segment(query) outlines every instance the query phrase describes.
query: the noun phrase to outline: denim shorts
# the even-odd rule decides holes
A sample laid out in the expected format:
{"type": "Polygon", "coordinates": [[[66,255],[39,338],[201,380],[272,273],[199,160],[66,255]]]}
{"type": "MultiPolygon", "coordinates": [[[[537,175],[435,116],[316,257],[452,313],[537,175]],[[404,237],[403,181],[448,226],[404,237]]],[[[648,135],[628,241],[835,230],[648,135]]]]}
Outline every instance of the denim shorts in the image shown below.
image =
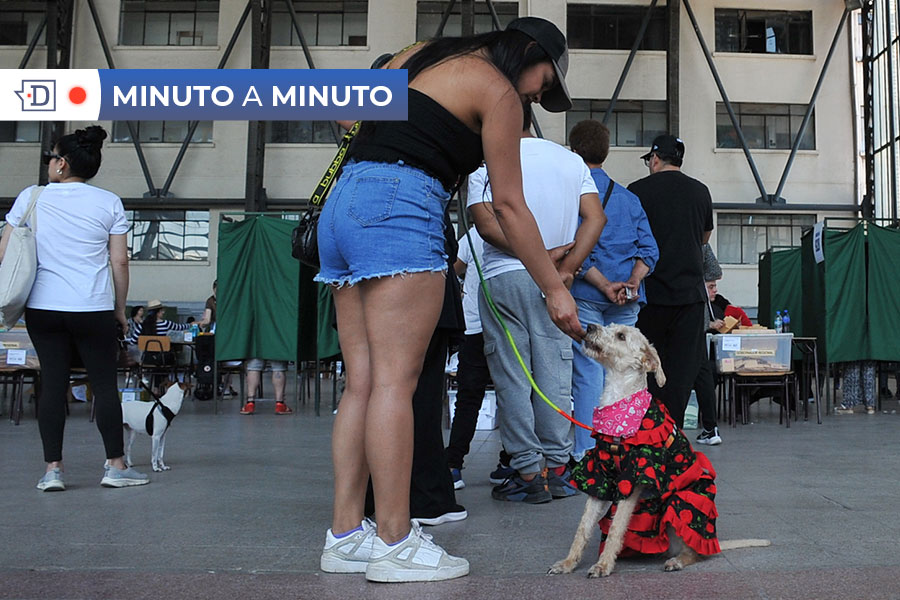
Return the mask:
{"type": "Polygon", "coordinates": [[[315,281],[335,285],[354,284],[364,280],[407,273],[447,271],[448,258],[445,252],[444,215],[450,195],[439,180],[418,169],[402,163],[383,163],[360,161],[347,164],[326,202],[318,223],[318,244],[321,267],[315,281]]]}
{"type": "Polygon", "coordinates": [[[269,360],[257,358],[247,359],[246,366],[246,371],[263,371],[267,362],[273,372],[283,372],[287,370],[287,361],[269,360]]]}

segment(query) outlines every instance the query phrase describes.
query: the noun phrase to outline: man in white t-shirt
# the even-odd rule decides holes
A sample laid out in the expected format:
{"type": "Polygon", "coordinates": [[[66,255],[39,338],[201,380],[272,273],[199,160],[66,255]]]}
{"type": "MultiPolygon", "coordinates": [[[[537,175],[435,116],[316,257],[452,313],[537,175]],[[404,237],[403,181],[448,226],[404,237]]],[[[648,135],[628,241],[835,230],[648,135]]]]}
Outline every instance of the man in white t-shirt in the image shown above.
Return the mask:
{"type": "MultiPolygon", "coordinates": [[[[492,490],[492,497],[499,500],[535,503],[575,495],[576,490],[568,484],[567,465],[572,447],[569,437],[570,423],[533,392],[503,329],[492,313],[484,294],[480,294],[479,305],[484,337],[484,350],[496,390],[501,440],[516,473],[492,490]]],[[[544,297],[521,263],[511,252],[492,210],[488,172],[483,166],[468,178],[468,204],[478,231],[485,240],[483,270],[491,296],[537,385],[556,406],[568,413],[570,409],[573,352],[570,338],[560,331],[548,317],[544,297]]],[[[570,285],[575,273],[598,240],[606,221],[596,187],[589,170],[579,156],[553,142],[533,137],[530,132],[531,112],[526,106],[524,129],[520,147],[524,195],[547,249],[556,262],[563,281],[570,285]]]]}

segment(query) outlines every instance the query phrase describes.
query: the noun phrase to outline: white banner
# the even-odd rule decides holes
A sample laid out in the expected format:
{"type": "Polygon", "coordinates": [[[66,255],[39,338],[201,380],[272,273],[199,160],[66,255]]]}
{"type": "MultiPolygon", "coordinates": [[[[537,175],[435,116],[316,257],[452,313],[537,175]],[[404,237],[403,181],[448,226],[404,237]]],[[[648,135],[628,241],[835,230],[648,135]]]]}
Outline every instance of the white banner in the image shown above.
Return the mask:
{"type": "Polygon", "coordinates": [[[825,261],[823,242],[824,222],[817,222],[814,226],[812,243],[814,256],[817,264],[825,261]]]}

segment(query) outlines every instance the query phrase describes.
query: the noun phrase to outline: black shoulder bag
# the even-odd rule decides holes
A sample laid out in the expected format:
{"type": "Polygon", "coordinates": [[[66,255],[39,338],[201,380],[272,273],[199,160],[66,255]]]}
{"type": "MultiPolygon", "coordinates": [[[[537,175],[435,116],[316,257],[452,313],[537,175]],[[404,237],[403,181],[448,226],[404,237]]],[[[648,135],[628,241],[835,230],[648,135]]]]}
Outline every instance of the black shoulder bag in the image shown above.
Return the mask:
{"type": "Polygon", "coordinates": [[[301,218],[297,226],[292,233],[292,256],[307,265],[318,269],[320,265],[317,238],[317,226],[322,204],[330,191],[346,159],[347,151],[352,140],[359,130],[360,122],[356,122],[343,137],[339,149],[330,165],[318,184],[309,201],[310,206],[301,218]]]}

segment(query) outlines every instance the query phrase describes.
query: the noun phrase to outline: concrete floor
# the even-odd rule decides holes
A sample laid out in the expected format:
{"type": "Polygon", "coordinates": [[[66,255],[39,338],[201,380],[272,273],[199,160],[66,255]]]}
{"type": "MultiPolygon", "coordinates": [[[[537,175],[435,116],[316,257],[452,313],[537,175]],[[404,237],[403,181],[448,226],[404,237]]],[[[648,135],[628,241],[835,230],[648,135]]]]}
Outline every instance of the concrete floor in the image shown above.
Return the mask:
{"type": "MultiPolygon", "coordinates": [[[[43,471],[38,430],[30,405],[19,427],[8,422],[6,403],[0,427],[0,598],[316,598],[621,598],[840,598],[900,598],[900,521],[897,517],[900,419],[895,401],[884,402],[887,414],[825,417],[823,425],[800,421],[789,430],[777,425],[777,407],[765,401],[751,410],[754,424],[722,429],[724,445],[705,449],[718,472],[719,538],[768,538],[772,547],[729,551],[679,573],[663,573],[661,558],[621,560],[612,578],[586,580],[587,563],[571,575],[546,577],[547,567],[566,553],[584,503],[577,497],[538,506],[493,502],[487,475],[495,465],[499,442],[497,432],[478,432],[463,475],[467,485],[457,496],[470,512],[467,521],[430,528],[437,542],[471,562],[470,576],[441,584],[368,585],[362,576],[320,574],[317,561],[331,514],[330,385],[325,385],[322,417],[315,417],[311,404],[300,407],[292,417],[275,417],[272,402],[261,402],[253,417],[239,416],[237,399],[222,402],[222,414],[212,415],[212,403],[188,402],[168,433],[166,460],[173,470],[151,476],[151,485],[118,490],[99,487],[104,457],[100,438],[84,404],[74,405],[67,426],[65,447],[67,492],[42,494],[33,487],[43,471]]],[[[138,467],[149,472],[150,438],[141,435],[134,445],[138,467]]]]}

